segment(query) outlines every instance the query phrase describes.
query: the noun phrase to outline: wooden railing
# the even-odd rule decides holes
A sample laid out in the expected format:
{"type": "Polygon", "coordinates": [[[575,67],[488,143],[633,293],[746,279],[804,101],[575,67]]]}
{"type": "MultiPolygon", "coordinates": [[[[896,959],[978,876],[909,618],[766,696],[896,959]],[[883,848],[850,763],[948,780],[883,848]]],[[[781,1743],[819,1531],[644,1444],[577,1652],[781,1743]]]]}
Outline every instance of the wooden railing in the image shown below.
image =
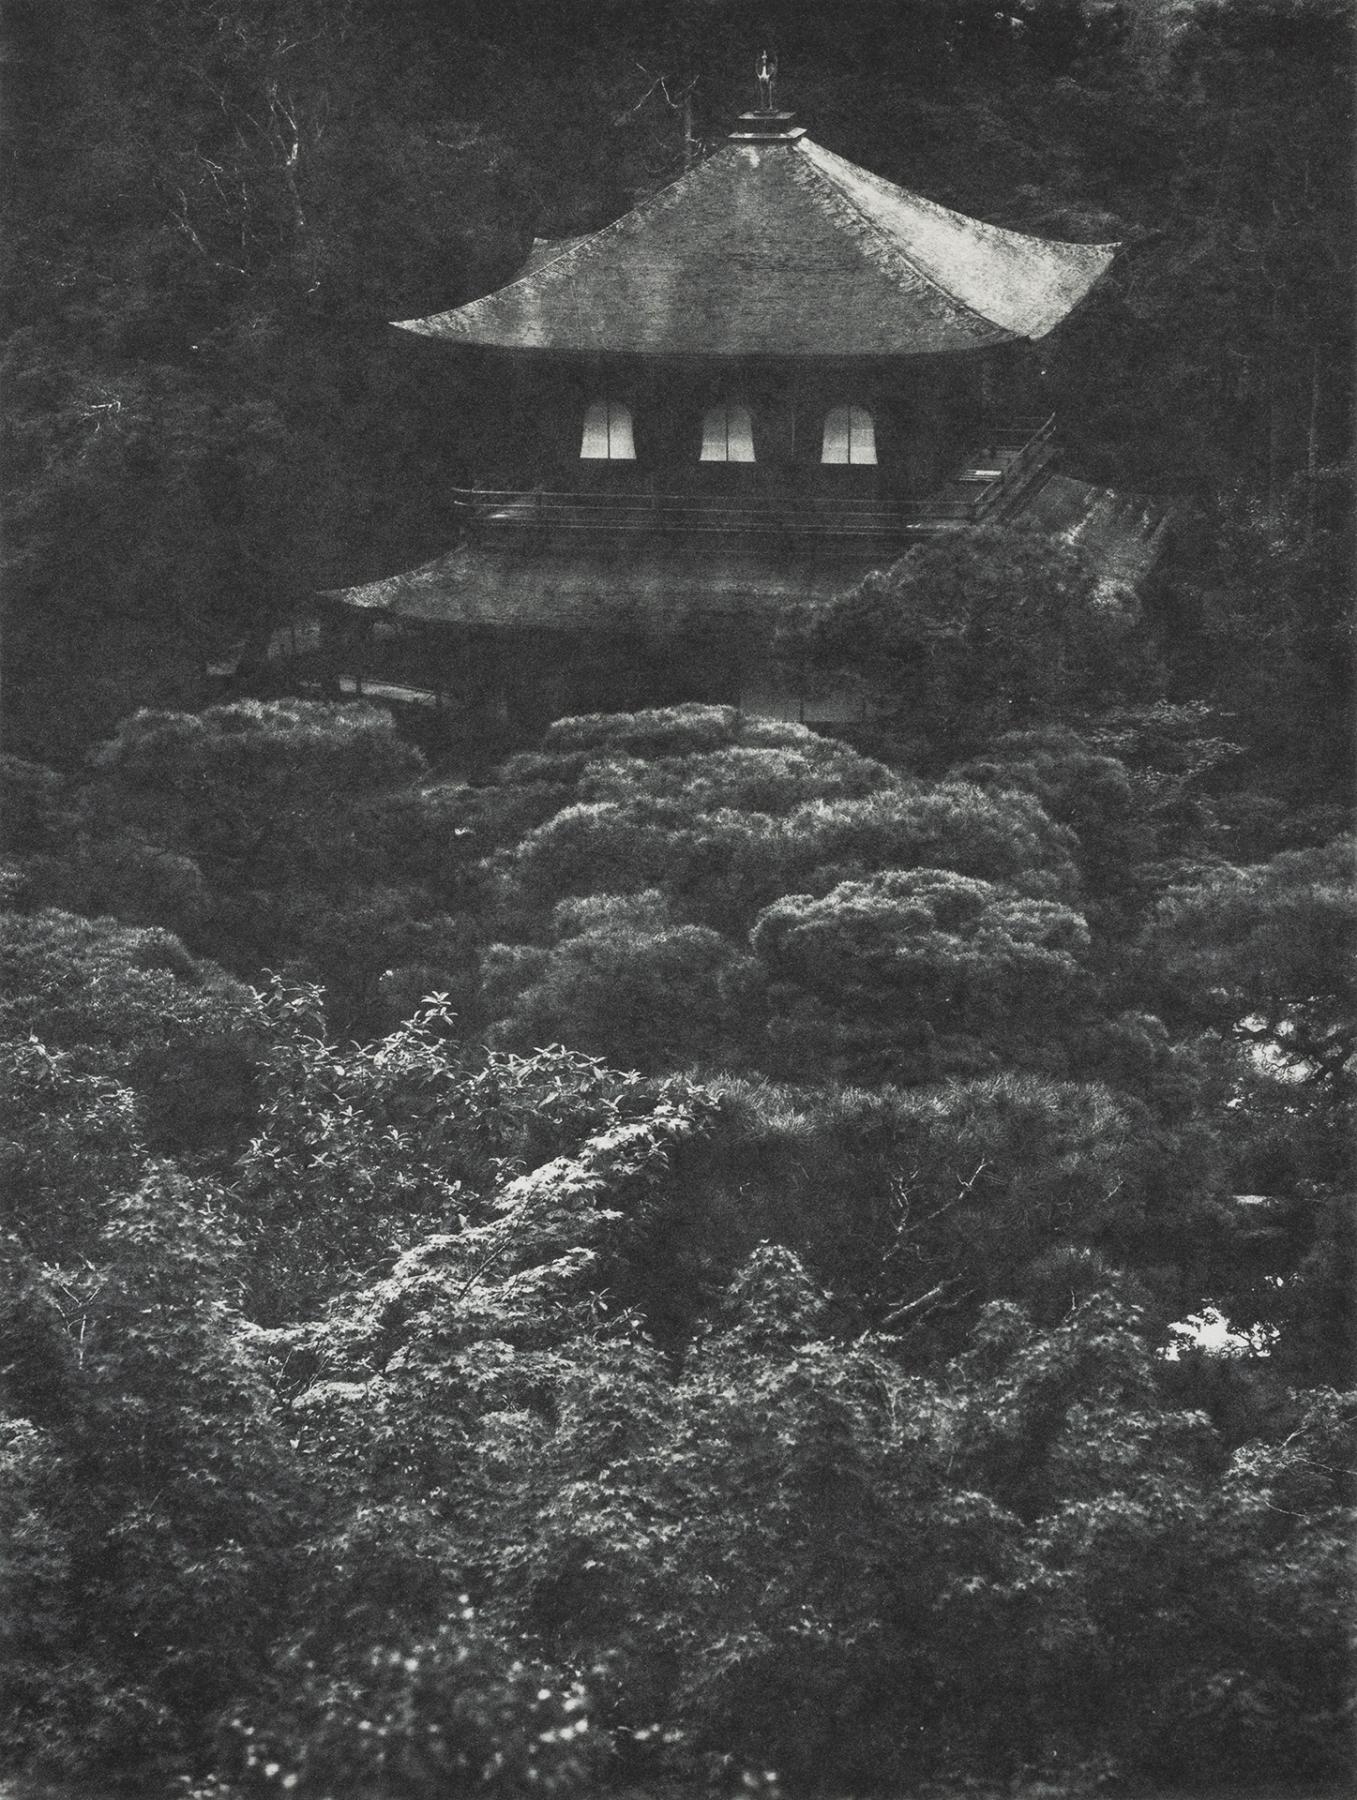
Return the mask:
{"type": "Polygon", "coordinates": [[[454,489],[454,501],[473,531],[624,536],[677,535],[687,540],[744,539],[862,540],[899,538],[912,532],[945,528],[993,516],[1049,456],[1055,418],[1000,429],[985,440],[986,452],[1000,465],[992,476],[984,463],[973,473],[963,467],[948,486],[952,490],[927,499],[891,501],[810,493],[774,499],[758,495],[561,490],[454,489]],[[974,493],[955,491],[975,481],[974,493]]]}
{"type": "Polygon", "coordinates": [[[1000,509],[1005,499],[1021,488],[1035,471],[1051,457],[1056,418],[1053,414],[1036,424],[1030,435],[1016,445],[1009,445],[1001,438],[994,442],[999,456],[1010,455],[997,477],[990,480],[977,497],[976,519],[991,516],[1000,509]]]}

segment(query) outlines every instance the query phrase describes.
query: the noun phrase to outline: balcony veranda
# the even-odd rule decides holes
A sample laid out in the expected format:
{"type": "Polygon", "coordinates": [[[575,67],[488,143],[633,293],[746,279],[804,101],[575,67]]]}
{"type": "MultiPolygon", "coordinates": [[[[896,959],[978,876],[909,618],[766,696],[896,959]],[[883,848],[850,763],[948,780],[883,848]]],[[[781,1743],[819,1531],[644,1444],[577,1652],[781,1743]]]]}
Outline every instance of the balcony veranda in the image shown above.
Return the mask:
{"type": "Polygon", "coordinates": [[[905,542],[914,535],[949,530],[1003,517],[1053,458],[1054,417],[997,427],[934,494],[921,498],[854,497],[811,492],[788,495],[627,490],[457,489],[454,496],[472,541],[500,541],[539,537],[682,539],[692,549],[722,550],[733,541],[854,546],[864,551],[905,542]]]}

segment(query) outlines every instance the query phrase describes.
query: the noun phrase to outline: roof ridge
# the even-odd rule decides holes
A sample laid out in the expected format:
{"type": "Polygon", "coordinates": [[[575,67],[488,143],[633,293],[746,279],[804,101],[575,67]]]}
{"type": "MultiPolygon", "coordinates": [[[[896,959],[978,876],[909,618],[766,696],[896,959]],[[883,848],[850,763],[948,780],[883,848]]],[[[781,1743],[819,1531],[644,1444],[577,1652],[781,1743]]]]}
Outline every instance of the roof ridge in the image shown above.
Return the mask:
{"type": "Polygon", "coordinates": [[[970,228],[977,228],[985,235],[1037,245],[1043,249],[1078,253],[1095,252],[1114,252],[1121,247],[1121,240],[1103,240],[1087,243],[1069,239],[1048,237],[1042,233],[1020,229],[963,212],[915,190],[907,189],[872,170],[853,164],[837,153],[817,143],[812,145],[818,156],[846,171],[847,175],[869,189],[881,190],[884,196],[902,196],[927,213],[940,216],[970,228]]]}
{"type": "MultiPolygon", "coordinates": [[[[991,330],[1002,330],[1010,340],[1018,335],[980,311],[941,283],[913,259],[834,177],[832,173],[809,156],[804,160],[818,179],[828,186],[841,203],[847,206],[872,232],[895,258],[949,303],[963,310],[991,330]]],[[[832,157],[834,153],[806,138],[798,141],[796,148],[799,152],[804,145],[832,157]]],[[[909,200],[924,199],[893,183],[884,183],[884,178],[875,178],[909,200]]]]}
{"type": "MultiPolygon", "coordinates": [[[[463,313],[489,300],[496,299],[528,281],[534,281],[555,270],[564,261],[586,252],[600,240],[650,213],[662,203],[669,204],[680,188],[694,183],[694,179],[719,159],[720,151],[703,159],[603,226],[566,240],[560,253],[531,266],[531,255],[519,273],[510,281],[445,312],[463,313]]],[[[413,319],[392,321],[396,328],[418,332],[430,317],[442,317],[442,313],[413,319]]]]}
{"type": "Polygon", "coordinates": [[[909,219],[903,242],[895,240],[902,256],[927,279],[931,279],[957,306],[1015,336],[1033,339],[1044,336],[1069,311],[1069,303],[1053,317],[1025,323],[1015,320],[1003,300],[1002,286],[992,296],[1000,301],[997,311],[988,303],[986,286],[976,298],[974,288],[948,285],[947,260],[936,261],[936,244],[930,253],[929,238],[960,231],[1003,261],[1017,260],[1031,271],[1034,261],[1063,268],[1080,285],[1079,299],[1102,276],[1120,246],[1114,241],[1087,243],[1052,238],[975,217],[891,181],[815,143],[809,161],[856,213],[870,219],[873,205],[884,209],[883,230],[894,236],[891,214],[902,211],[909,219]],[[924,262],[919,262],[908,247],[916,242],[924,262]],[[929,267],[940,267],[941,276],[930,276],[929,267]]]}

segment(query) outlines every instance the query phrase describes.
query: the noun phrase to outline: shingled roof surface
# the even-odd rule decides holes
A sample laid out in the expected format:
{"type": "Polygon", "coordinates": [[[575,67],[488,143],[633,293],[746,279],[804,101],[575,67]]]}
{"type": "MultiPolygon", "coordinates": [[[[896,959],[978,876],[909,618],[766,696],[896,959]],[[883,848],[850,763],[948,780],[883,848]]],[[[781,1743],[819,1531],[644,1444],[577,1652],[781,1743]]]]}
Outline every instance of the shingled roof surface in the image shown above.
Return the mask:
{"type": "Polygon", "coordinates": [[[626,632],[720,624],[731,620],[772,625],[788,606],[829,597],[845,588],[883,557],[832,552],[752,553],[736,549],[696,556],[684,548],[601,541],[567,548],[539,545],[525,547],[464,545],[416,569],[328,595],[329,599],[391,617],[436,624],[543,630],[626,632]]]}
{"type": "Polygon", "coordinates": [[[1062,476],[1051,476],[1028,498],[1019,515],[1020,523],[1084,548],[1098,573],[1098,597],[1108,599],[1137,592],[1159,559],[1173,518],[1170,509],[1158,500],[1096,486],[1062,476]]]}
{"type": "MultiPolygon", "coordinates": [[[[689,546],[601,540],[567,545],[466,544],[414,570],[326,595],[329,600],[384,616],[433,624],[533,630],[633,632],[717,628],[732,622],[770,631],[790,609],[842,593],[870,569],[890,563],[901,551],[841,544],[752,551],[735,545],[698,554],[689,546]]],[[[1161,554],[1169,517],[1162,504],[1054,475],[1038,484],[1010,516],[1010,523],[1082,545],[1092,558],[1102,599],[1135,594],[1161,554]]]]}
{"type": "Polygon", "coordinates": [[[1111,262],[1116,245],[1065,243],[1010,231],[964,216],[868,173],[800,135],[760,142],[732,142],[655,196],[599,232],[554,246],[536,243],[525,272],[504,288],[452,311],[400,323],[403,329],[456,342],[511,349],[632,354],[887,356],[957,351],[1046,334],[1080,301],[1111,262]]]}

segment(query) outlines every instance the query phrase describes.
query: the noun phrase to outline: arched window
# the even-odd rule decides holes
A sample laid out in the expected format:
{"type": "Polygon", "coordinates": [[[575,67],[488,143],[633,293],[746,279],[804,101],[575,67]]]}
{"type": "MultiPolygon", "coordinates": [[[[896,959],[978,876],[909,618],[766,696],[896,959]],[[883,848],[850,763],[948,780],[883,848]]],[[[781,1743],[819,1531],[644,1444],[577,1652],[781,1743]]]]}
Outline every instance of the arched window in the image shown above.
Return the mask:
{"type": "Polygon", "coordinates": [[[873,417],[866,408],[856,405],[839,405],[830,409],[825,417],[821,464],[876,465],[877,459],[873,417]]]}
{"type": "Polygon", "coordinates": [[[703,423],[703,436],[700,458],[702,462],[752,463],[756,461],[750,409],[746,404],[736,402],[714,405],[705,412],[703,423]]]}
{"type": "Polygon", "coordinates": [[[589,403],[585,416],[580,454],[581,459],[635,462],[636,458],[631,407],[611,399],[589,403]]]}

